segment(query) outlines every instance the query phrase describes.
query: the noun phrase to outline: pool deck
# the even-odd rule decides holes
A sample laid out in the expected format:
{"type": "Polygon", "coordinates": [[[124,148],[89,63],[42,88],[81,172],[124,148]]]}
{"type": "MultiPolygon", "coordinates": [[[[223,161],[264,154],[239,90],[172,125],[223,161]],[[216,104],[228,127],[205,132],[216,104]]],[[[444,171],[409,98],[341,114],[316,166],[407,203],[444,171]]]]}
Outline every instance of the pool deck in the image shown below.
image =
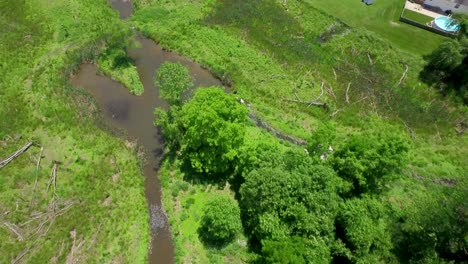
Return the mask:
{"type": "Polygon", "coordinates": [[[405,5],[405,9],[407,9],[424,15],[435,18],[442,16],[441,14],[425,9],[420,5],[415,3],[412,3],[408,1],[406,1],[405,5]]]}

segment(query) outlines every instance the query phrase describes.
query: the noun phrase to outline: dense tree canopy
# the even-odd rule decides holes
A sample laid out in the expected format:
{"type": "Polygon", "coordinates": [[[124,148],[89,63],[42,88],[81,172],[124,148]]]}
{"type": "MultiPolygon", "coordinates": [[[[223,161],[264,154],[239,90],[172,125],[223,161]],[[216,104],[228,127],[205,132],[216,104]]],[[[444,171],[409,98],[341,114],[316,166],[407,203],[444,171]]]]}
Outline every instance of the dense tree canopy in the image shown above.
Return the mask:
{"type": "Polygon", "coordinates": [[[270,240],[266,240],[263,242],[262,253],[263,260],[267,263],[282,264],[296,264],[319,263],[326,263],[330,262],[330,248],[323,241],[311,240],[296,236],[292,236],[291,238],[287,238],[279,241],[270,240]]]}
{"type": "Polygon", "coordinates": [[[234,168],[234,162],[238,157],[240,147],[243,143],[248,110],[231,95],[227,94],[220,88],[212,87],[197,90],[193,98],[180,108],[176,107],[172,109],[168,113],[160,111],[156,111],[157,119],[156,124],[161,126],[163,134],[166,138],[173,149],[180,149],[181,157],[188,162],[193,169],[199,172],[214,173],[222,173],[234,168]]]}
{"type": "MultiPolygon", "coordinates": [[[[304,237],[319,248],[333,240],[334,219],[338,209],[340,200],[337,191],[341,184],[340,180],[331,169],[315,164],[311,158],[301,152],[283,154],[283,160],[279,161],[276,167],[265,167],[254,170],[245,177],[245,181],[240,190],[241,200],[240,204],[244,214],[244,225],[252,240],[260,242],[270,240],[276,243],[270,242],[268,252],[273,257],[272,248],[276,248],[281,243],[289,244],[298,242],[285,241],[291,236],[297,236],[304,237]]],[[[323,258],[329,258],[329,250],[319,252],[327,252],[323,258]]]]}
{"type": "Polygon", "coordinates": [[[189,69],[180,63],[164,62],[156,72],[155,77],[155,85],[159,87],[161,96],[163,98],[171,104],[180,104],[182,95],[189,89],[193,86],[193,80],[189,73],[189,69]]]}
{"type": "Polygon", "coordinates": [[[389,231],[387,218],[388,212],[381,202],[371,197],[366,196],[361,198],[352,198],[344,202],[341,206],[336,222],[336,230],[337,238],[341,243],[338,244],[344,246],[340,256],[350,261],[356,263],[388,263],[393,256],[390,251],[392,247],[391,232],[389,231]]]}
{"type": "Polygon", "coordinates": [[[443,43],[426,58],[427,63],[421,74],[422,79],[429,84],[434,84],[445,93],[453,91],[459,95],[463,100],[465,104],[468,104],[468,19],[465,18],[461,23],[458,38],[447,40],[443,43]]]}
{"type": "Polygon", "coordinates": [[[351,193],[358,195],[367,192],[378,192],[392,177],[400,169],[405,165],[408,160],[407,153],[409,149],[408,142],[402,137],[390,131],[386,131],[379,133],[365,133],[350,136],[348,141],[334,153],[331,159],[331,163],[337,174],[351,184],[351,193]]]}
{"type": "Polygon", "coordinates": [[[227,243],[231,241],[241,229],[242,227],[240,216],[240,210],[236,201],[229,197],[225,196],[218,196],[207,204],[205,207],[200,226],[199,233],[201,238],[205,243],[218,245],[227,243]]]}
{"type": "Polygon", "coordinates": [[[429,193],[416,199],[403,208],[399,208],[397,227],[395,230],[395,250],[401,262],[420,263],[442,263],[452,261],[455,263],[465,263],[468,258],[467,250],[468,246],[467,233],[468,235],[468,203],[466,197],[466,180],[452,188],[446,189],[447,194],[443,195],[434,195],[429,193]]]}

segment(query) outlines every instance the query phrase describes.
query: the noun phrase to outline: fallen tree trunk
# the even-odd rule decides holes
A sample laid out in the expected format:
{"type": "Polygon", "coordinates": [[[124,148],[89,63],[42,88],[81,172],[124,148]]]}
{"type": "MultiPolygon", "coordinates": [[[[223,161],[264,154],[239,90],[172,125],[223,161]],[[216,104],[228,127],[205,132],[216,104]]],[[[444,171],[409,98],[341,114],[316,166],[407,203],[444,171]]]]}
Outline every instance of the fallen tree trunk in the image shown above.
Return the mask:
{"type": "Polygon", "coordinates": [[[346,101],[349,105],[349,91],[351,84],[351,82],[349,82],[347,87],[345,97],[346,95],[346,101]]]}
{"type": "Polygon", "coordinates": [[[401,77],[399,80],[398,84],[396,85],[398,86],[406,79],[408,71],[409,71],[409,66],[407,65],[405,65],[406,68],[401,77]]]}
{"type": "Polygon", "coordinates": [[[30,206],[32,205],[35,195],[35,191],[37,187],[38,178],[39,172],[40,163],[42,158],[42,154],[44,149],[41,145],[41,148],[38,159],[37,160],[36,167],[35,180],[34,187],[32,193],[32,197],[30,202],[30,206]]]}
{"type": "Polygon", "coordinates": [[[18,230],[19,229],[16,225],[5,222],[4,221],[4,225],[8,227],[14,234],[16,234],[17,237],[19,241],[23,241],[24,239],[23,237],[18,230]]]}
{"type": "Polygon", "coordinates": [[[292,137],[292,136],[285,134],[275,129],[259,118],[251,111],[250,111],[248,115],[251,120],[255,122],[256,126],[265,130],[271,133],[278,138],[289,142],[293,144],[302,146],[307,144],[308,143],[304,140],[292,137]]]}
{"type": "Polygon", "coordinates": [[[317,101],[323,96],[324,92],[324,82],[322,82],[321,87],[321,94],[316,98],[310,101],[300,100],[298,94],[297,96],[297,92],[294,92],[296,99],[283,98],[284,101],[299,103],[306,104],[309,108],[311,105],[321,107],[327,110],[329,110],[329,108],[327,104],[322,102],[317,101]]]}
{"type": "Polygon", "coordinates": [[[326,109],[328,109],[328,105],[326,103],[311,101],[298,100],[294,99],[283,98],[284,101],[299,103],[303,104],[307,104],[309,106],[313,105],[314,106],[322,107],[326,109]]]}
{"type": "Polygon", "coordinates": [[[2,168],[4,167],[14,159],[22,154],[31,147],[33,143],[31,141],[11,155],[6,159],[0,162],[0,168],[2,168]]]}

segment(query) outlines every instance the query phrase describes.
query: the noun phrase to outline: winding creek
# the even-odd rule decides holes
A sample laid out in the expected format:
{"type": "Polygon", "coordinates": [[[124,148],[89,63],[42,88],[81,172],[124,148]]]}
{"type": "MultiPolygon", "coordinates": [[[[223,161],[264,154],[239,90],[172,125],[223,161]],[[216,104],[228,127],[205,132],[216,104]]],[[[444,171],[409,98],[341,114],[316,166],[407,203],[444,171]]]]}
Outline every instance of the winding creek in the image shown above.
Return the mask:
{"type": "MultiPolygon", "coordinates": [[[[192,76],[194,77],[196,86],[202,86],[221,85],[221,83],[206,70],[188,59],[171,52],[164,51],[161,47],[151,40],[138,33],[136,39],[141,43],[140,47],[129,50],[128,54],[134,61],[145,90],[142,96],[134,96],[122,85],[106,76],[97,75],[97,66],[93,64],[82,64],[78,73],[71,78],[72,85],[76,87],[83,87],[92,95],[100,107],[103,119],[114,129],[124,129],[129,137],[136,139],[139,145],[145,147],[146,161],[143,170],[145,178],[145,193],[147,201],[151,233],[150,247],[148,255],[149,263],[174,263],[174,252],[169,225],[161,201],[161,188],[157,174],[163,151],[163,143],[161,138],[153,124],[154,118],[153,112],[156,107],[168,108],[167,103],[159,97],[159,89],[153,85],[153,78],[155,70],[165,61],[180,62],[188,67],[192,76]]],[[[110,0],[111,5],[118,10],[123,20],[132,14],[132,6],[130,0],[110,0]]]]}

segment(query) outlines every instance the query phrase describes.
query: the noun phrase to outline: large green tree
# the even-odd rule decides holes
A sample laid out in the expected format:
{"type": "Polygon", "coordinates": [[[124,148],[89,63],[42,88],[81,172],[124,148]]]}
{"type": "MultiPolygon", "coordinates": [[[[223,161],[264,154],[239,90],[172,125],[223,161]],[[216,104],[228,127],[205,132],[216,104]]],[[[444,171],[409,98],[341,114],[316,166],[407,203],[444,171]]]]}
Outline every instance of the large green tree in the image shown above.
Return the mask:
{"type": "Polygon", "coordinates": [[[468,202],[466,198],[468,181],[464,179],[457,183],[457,185],[449,188],[445,187],[440,187],[441,191],[434,188],[430,192],[424,193],[420,193],[416,196],[403,207],[395,207],[400,212],[396,215],[399,217],[396,227],[395,241],[396,251],[402,263],[467,263],[468,257],[468,202]]]}
{"type": "Polygon", "coordinates": [[[389,127],[385,127],[381,132],[376,133],[374,132],[351,135],[346,143],[337,150],[330,159],[331,164],[340,177],[346,180],[350,185],[350,194],[357,195],[368,192],[377,193],[383,188],[385,184],[392,180],[398,171],[407,163],[408,159],[407,153],[409,149],[409,145],[404,136],[398,135],[395,131],[391,131],[389,127]]]}
{"type": "Polygon", "coordinates": [[[207,244],[222,245],[231,241],[240,231],[242,227],[240,216],[240,210],[236,201],[230,197],[224,196],[218,196],[211,201],[205,206],[203,215],[201,221],[201,225],[198,231],[201,239],[207,244]]]}
{"type": "Polygon", "coordinates": [[[175,107],[168,112],[157,110],[156,113],[157,117],[156,124],[161,126],[164,137],[169,143],[170,148],[175,151],[179,151],[181,158],[189,163],[191,167],[198,172],[213,173],[223,173],[232,171],[239,156],[239,148],[243,144],[248,111],[246,107],[239,103],[233,95],[227,94],[220,88],[214,87],[209,88],[203,88],[196,91],[192,99],[181,107],[175,107]]]}
{"type": "Polygon", "coordinates": [[[426,65],[420,75],[421,77],[426,83],[434,85],[445,93],[455,92],[457,94],[462,98],[465,104],[468,104],[468,18],[461,19],[459,34],[457,38],[447,40],[443,43],[435,50],[431,54],[426,57],[426,65]]]}
{"type": "MultiPolygon", "coordinates": [[[[245,180],[240,189],[240,204],[243,212],[244,226],[252,242],[262,245],[266,240],[275,241],[275,246],[279,243],[290,243],[285,241],[292,236],[302,237],[318,245],[326,245],[334,240],[334,221],[340,201],[338,191],[342,183],[333,171],[329,168],[316,164],[313,159],[301,151],[284,153],[282,160],[278,160],[275,167],[262,167],[254,170],[245,176],[245,180]]],[[[269,254],[273,254],[270,247],[269,254]]],[[[322,256],[325,260],[327,256],[322,256]]]]}

